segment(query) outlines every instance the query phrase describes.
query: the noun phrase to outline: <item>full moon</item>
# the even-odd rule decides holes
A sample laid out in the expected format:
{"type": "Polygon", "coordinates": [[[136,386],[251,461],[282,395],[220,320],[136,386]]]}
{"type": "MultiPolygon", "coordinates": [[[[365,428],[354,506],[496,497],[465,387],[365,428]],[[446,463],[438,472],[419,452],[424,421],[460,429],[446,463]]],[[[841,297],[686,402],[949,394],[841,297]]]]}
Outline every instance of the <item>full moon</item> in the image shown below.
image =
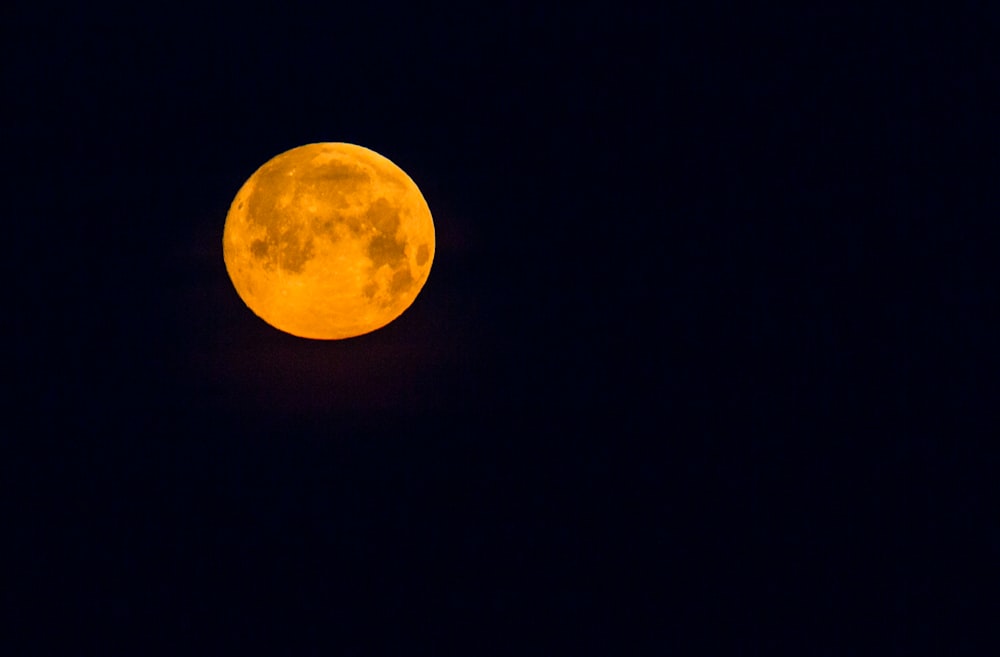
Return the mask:
{"type": "Polygon", "coordinates": [[[314,143],[287,150],[262,165],[240,188],[226,216],[223,238],[223,252],[226,268],[239,296],[254,313],[273,327],[300,337],[318,339],[342,339],[369,333],[395,320],[412,304],[428,278],[435,252],[435,233],[431,213],[417,185],[394,162],[371,150],[348,143],[314,143]]]}

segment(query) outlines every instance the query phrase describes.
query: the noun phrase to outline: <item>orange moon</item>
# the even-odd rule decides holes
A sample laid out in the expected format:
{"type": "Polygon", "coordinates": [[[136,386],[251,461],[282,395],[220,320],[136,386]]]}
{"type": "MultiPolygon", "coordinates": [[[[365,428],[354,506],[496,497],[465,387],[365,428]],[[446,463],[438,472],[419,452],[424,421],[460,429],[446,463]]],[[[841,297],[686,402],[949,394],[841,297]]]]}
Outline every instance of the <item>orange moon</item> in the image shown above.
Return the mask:
{"type": "Polygon", "coordinates": [[[370,149],[347,143],[313,143],[291,149],[267,161],[241,186],[224,221],[223,252],[226,269],[240,298],[257,315],[271,326],[299,337],[318,339],[342,339],[369,333],[395,320],[412,304],[428,278],[435,252],[435,233],[431,213],[417,185],[393,162],[370,149]]]}

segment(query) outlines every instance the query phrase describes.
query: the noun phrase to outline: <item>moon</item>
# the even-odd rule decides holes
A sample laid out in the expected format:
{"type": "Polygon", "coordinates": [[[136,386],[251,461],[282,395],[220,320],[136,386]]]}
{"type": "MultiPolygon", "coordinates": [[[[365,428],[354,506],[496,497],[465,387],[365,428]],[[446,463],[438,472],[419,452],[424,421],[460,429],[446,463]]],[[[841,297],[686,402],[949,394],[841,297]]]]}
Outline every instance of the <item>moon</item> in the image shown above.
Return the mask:
{"type": "Polygon", "coordinates": [[[281,153],[262,165],[240,188],[226,216],[223,238],[224,263],[237,293],[250,310],[273,327],[299,337],[315,339],[344,339],[369,333],[395,320],[413,303],[428,278],[435,252],[435,230],[429,207],[416,184],[403,170],[381,154],[355,144],[328,142],[303,145],[281,153]]]}

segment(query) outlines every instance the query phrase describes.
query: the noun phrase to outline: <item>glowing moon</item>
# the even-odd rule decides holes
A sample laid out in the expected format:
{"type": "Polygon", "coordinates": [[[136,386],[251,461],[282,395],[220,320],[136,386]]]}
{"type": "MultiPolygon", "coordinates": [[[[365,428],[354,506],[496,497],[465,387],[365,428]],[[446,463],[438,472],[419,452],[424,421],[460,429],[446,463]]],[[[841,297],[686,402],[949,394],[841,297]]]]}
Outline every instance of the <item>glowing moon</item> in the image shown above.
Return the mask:
{"type": "Polygon", "coordinates": [[[226,268],[239,296],[254,313],[276,328],[300,337],[320,339],[341,339],[369,333],[393,321],[412,304],[429,276],[435,250],[435,233],[430,211],[417,185],[393,162],[369,149],[346,143],[318,143],[301,146],[277,155],[258,169],[239,190],[227,214],[223,238],[223,252],[226,268]]]}

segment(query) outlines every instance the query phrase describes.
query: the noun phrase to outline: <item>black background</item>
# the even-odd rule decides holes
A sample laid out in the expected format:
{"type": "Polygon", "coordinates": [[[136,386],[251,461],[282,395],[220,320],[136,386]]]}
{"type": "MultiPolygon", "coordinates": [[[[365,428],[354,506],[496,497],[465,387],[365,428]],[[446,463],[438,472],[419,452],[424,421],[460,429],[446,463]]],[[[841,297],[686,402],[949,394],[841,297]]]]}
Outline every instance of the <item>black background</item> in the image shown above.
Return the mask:
{"type": "Polygon", "coordinates": [[[990,35],[996,12],[953,9],[895,14],[888,5],[784,11],[685,2],[659,9],[582,2],[565,9],[513,3],[441,8],[412,3],[255,7],[8,8],[3,10],[4,193],[8,416],[3,440],[4,544],[14,548],[3,589],[9,654],[569,655],[590,654],[981,654],[979,605],[1000,540],[991,492],[999,454],[988,431],[997,389],[995,252],[998,82],[990,35]],[[410,310],[383,330],[344,342],[302,341],[269,328],[244,307],[225,274],[220,241],[228,204],[250,173],[280,151],[319,140],[359,143],[392,159],[418,183],[434,215],[438,242],[431,278],[410,310]]]}

